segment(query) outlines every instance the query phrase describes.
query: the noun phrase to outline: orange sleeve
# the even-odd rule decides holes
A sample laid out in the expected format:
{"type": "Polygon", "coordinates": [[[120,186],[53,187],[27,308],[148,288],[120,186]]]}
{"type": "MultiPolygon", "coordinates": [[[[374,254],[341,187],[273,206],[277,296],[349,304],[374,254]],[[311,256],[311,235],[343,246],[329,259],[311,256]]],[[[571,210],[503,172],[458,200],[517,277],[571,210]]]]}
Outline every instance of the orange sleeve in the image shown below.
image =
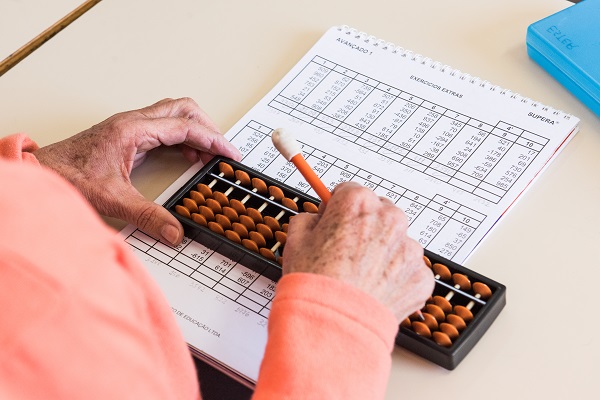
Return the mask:
{"type": "Polygon", "coordinates": [[[24,163],[10,162],[0,159],[0,220],[0,362],[0,399],[60,399],[71,398],[106,399],[198,399],[200,395],[193,361],[170,308],[160,290],[120,237],[107,227],[76,190],[50,171],[24,163]]]}
{"type": "Polygon", "coordinates": [[[32,163],[36,165],[40,165],[36,158],[36,157],[31,153],[39,148],[36,143],[24,134],[15,134],[0,139],[0,158],[16,161],[22,161],[32,163]]]}
{"type": "Polygon", "coordinates": [[[373,298],[356,288],[331,278],[303,273],[294,273],[283,277],[278,284],[269,319],[268,333],[269,337],[253,400],[272,399],[304,399],[309,398],[332,399],[380,399],[384,397],[391,366],[391,354],[399,324],[392,312],[373,298]]]}

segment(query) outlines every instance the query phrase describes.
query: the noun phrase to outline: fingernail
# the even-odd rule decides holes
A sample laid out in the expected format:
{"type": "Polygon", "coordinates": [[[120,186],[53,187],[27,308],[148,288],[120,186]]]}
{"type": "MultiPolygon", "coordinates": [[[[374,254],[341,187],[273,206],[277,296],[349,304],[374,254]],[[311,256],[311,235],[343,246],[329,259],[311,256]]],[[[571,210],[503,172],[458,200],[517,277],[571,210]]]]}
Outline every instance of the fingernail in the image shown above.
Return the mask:
{"type": "Polygon", "coordinates": [[[161,230],[161,236],[168,242],[174,245],[176,244],[179,237],[179,231],[175,226],[171,225],[164,225],[161,230]]]}

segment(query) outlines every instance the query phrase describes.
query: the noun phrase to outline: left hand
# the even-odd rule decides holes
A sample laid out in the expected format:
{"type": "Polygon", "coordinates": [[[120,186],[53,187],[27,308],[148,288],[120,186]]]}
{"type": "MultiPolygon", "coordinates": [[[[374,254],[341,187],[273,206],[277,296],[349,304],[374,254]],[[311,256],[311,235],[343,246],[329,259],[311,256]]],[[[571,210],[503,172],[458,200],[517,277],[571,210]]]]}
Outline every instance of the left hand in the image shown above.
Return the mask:
{"type": "Polygon", "coordinates": [[[201,161],[206,162],[217,154],[237,160],[242,159],[239,151],[223,137],[216,126],[192,99],[177,99],[164,99],[153,105],[137,110],[117,114],[98,124],[74,136],[60,142],[38,149],[34,153],[41,164],[54,170],[76,187],[96,209],[100,214],[121,219],[135,225],[141,230],[157,239],[162,239],[173,245],[179,244],[183,237],[183,227],[171,213],[159,205],[144,198],[131,184],[130,175],[132,169],[143,162],[147,151],[162,145],[167,146],[181,144],[183,155],[191,162],[201,161]]]}

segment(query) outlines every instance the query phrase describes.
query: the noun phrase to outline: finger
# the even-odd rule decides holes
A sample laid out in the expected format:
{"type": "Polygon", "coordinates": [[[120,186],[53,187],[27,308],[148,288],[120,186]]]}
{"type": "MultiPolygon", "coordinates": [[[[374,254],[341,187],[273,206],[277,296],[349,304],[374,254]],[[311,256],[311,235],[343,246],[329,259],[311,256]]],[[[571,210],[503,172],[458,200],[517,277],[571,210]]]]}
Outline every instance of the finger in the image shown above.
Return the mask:
{"type": "Polygon", "coordinates": [[[177,117],[195,120],[197,122],[218,133],[220,132],[218,127],[210,118],[207,113],[203,111],[193,99],[186,97],[185,98],[173,99],[164,99],[150,106],[140,109],[140,111],[150,118],[177,117]]]}
{"type": "Polygon", "coordinates": [[[212,130],[207,128],[196,121],[182,118],[159,118],[151,120],[145,121],[139,126],[145,133],[143,142],[138,145],[138,151],[148,151],[163,144],[168,146],[178,144],[184,144],[197,150],[215,155],[220,155],[240,161],[241,155],[235,146],[234,146],[220,134],[212,130]]]}

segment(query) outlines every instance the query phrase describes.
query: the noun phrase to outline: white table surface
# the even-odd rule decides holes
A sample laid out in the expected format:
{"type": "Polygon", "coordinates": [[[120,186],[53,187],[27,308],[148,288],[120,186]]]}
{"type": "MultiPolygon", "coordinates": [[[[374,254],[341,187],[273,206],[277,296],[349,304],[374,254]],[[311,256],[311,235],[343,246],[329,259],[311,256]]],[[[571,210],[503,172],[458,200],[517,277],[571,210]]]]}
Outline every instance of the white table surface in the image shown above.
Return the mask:
{"type": "MultiPolygon", "coordinates": [[[[596,399],[600,388],[595,362],[600,356],[600,345],[596,337],[600,323],[593,310],[600,271],[595,249],[600,243],[600,120],[526,55],[525,34],[528,25],[571,4],[562,0],[451,1],[431,0],[426,2],[346,1],[222,1],[218,2],[130,0],[126,2],[105,0],[67,29],[0,78],[0,134],[26,132],[41,145],[61,140],[121,111],[142,107],[165,97],[191,96],[226,131],[294,65],[329,26],[346,24],[581,118],[580,132],[491,233],[464,265],[507,286],[507,306],[477,345],[455,371],[448,371],[399,348],[394,353],[387,399],[539,399],[596,399]]],[[[189,166],[173,150],[156,151],[133,175],[133,182],[147,198],[154,198],[189,166]]],[[[25,3],[12,0],[7,8],[19,18],[8,18],[0,5],[0,37],[26,26],[40,26],[40,32],[60,16],[34,15],[32,3],[49,10],[53,8],[42,1],[25,3]]],[[[58,0],[67,13],[79,3],[58,0]]],[[[14,46],[2,44],[0,56],[14,46]]],[[[124,224],[111,220],[107,222],[118,228],[124,224]]]]}

